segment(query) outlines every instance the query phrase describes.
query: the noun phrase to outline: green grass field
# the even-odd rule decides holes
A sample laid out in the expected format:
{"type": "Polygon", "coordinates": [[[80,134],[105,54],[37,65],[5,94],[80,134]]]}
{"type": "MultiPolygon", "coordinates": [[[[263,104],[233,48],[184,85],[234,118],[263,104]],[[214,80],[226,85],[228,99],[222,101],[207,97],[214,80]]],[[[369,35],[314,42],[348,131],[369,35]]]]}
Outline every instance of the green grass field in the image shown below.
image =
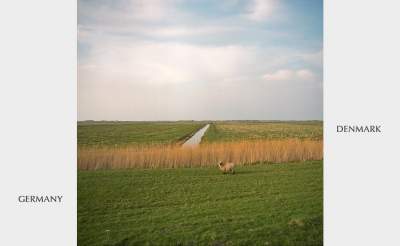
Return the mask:
{"type": "Polygon", "coordinates": [[[169,144],[178,142],[183,140],[206,124],[203,122],[79,122],[77,131],[78,133],[78,146],[108,146],[138,144],[169,144]]]}
{"type": "MultiPolygon", "coordinates": [[[[180,142],[204,126],[207,122],[191,121],[169,122],[94,122],[78,122],[78,146],[107,146],[139,144],[168,144],[180,142]]],[[[292,122],[274,122],[252,121],[219,121],[211,124],[203,138],[203,142],[231,141],[255,139],[283,139],[287,138],[316,139],[322,139],[323,133],[323,127],[322,122],[318,121],[292,122]]]]}
{"type": "Polygon", "coordinates": [[[289,122],[274,122],[252,121],[221,121],[212,123],[203,138],[203,142],[230,141],[257,139],[282,139],[289,138],[312,139],[322,139],[323,133],[323,125],[321,121],[307,121],[301,122],[297,121],[289,122]]]}
{"type": "Polygon", "coordinates": [[[323,239],[323,165],[321,160],[309,162],[281,164],[262,164],[238,167],[235,175],[223,175],[215,168],[191,168],[136,170],[78,171],[78,245],[281,245],[323,245],[323,239]]]}

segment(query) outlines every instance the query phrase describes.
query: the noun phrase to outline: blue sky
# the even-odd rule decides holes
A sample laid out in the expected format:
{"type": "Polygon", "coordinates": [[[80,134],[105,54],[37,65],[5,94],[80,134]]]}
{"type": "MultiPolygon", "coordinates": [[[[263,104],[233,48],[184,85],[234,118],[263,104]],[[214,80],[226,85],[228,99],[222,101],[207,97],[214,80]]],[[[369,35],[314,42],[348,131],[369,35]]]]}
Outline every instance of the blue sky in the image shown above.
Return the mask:
{"type": "Polygon", "coordinates": [[[323,35],[322,0],[176,0],[80,0],[78,4],[78,120],[174,120],[191,119],[196,120],[211,119],[270,119],[291,120],[322,119],[322,53],[323,35]]]}

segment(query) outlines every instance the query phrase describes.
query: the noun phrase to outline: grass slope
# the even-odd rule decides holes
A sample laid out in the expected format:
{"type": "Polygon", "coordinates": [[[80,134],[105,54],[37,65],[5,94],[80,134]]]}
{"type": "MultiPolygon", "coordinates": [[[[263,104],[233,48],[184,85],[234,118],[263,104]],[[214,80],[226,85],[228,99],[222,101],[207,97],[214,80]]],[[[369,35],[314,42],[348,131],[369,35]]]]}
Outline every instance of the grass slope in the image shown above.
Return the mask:
{"type": "Polygon", "coordinates": [[[205,125],[205,123],[199,122],[118,122],[120,123],[112,122],[103,122],[105,123],[97,122],[83,122],[78,124],[78,146],[111,146],[118,145],[141,144],[168,144],[177,142],[184,139],[205,125]]]}
{"type": "Polygon", "coordinates": [[[203,142],[230,141],[256,139],[284,139],[289,138],[312,139],[322,139],[323,133],[323,126],[321,121],[295,122],[268,122],[234,121],[230,122],[226,121],[227,122],[217,122],[212,124],[206,133],[203,138],[203,142]]]}
{"type": "Polygon", "coordinates": [[[192,168],[136,170],[82,171],[78,172],[78,245],[283,245],[322,245],[323,217],[322,161],[308,162],[283,164],[244,166],[238,167],[235,175],[223,175],[215,168],[192,168]]]}

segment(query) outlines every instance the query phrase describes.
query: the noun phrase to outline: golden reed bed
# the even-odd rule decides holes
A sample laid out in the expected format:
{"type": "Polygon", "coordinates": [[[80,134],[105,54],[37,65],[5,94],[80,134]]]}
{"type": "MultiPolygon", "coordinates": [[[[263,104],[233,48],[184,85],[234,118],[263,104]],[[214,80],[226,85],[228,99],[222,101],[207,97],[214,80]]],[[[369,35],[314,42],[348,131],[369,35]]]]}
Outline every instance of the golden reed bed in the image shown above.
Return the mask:
{"type": "Polygon", "coordinates": [[[78,148],[78,169],[83,170],[109,169],[132,168],[164,168],[187,167],[197,167],[214,166],[221,160],[231,161],[237,164],[248,164],[262,161],[263,162],[278,163],[295,161],[316,160],[321,160],[323,157],[323,144],[322,140],[308,140],[286,139],[284,140],[268,140],[229,142],[202,144],[196,148],[185,148],[175,145],[112,147],[93,148],[85,147],[78,148]]]}

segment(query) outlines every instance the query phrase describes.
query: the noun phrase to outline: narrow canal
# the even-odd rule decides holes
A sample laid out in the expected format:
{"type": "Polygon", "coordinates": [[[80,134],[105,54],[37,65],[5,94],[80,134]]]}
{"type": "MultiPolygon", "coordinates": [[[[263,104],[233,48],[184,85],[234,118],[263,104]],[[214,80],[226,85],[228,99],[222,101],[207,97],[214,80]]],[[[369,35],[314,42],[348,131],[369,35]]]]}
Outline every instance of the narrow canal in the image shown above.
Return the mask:
{"type": "Polygon", "coordinates": [[[184,143],[183,143],[182,147],[197,147],[200,143],[202,139],[203,136],[207,130],[209,128],[210,124],[208,124],[199,130],[190,138],[184,143]]]}

